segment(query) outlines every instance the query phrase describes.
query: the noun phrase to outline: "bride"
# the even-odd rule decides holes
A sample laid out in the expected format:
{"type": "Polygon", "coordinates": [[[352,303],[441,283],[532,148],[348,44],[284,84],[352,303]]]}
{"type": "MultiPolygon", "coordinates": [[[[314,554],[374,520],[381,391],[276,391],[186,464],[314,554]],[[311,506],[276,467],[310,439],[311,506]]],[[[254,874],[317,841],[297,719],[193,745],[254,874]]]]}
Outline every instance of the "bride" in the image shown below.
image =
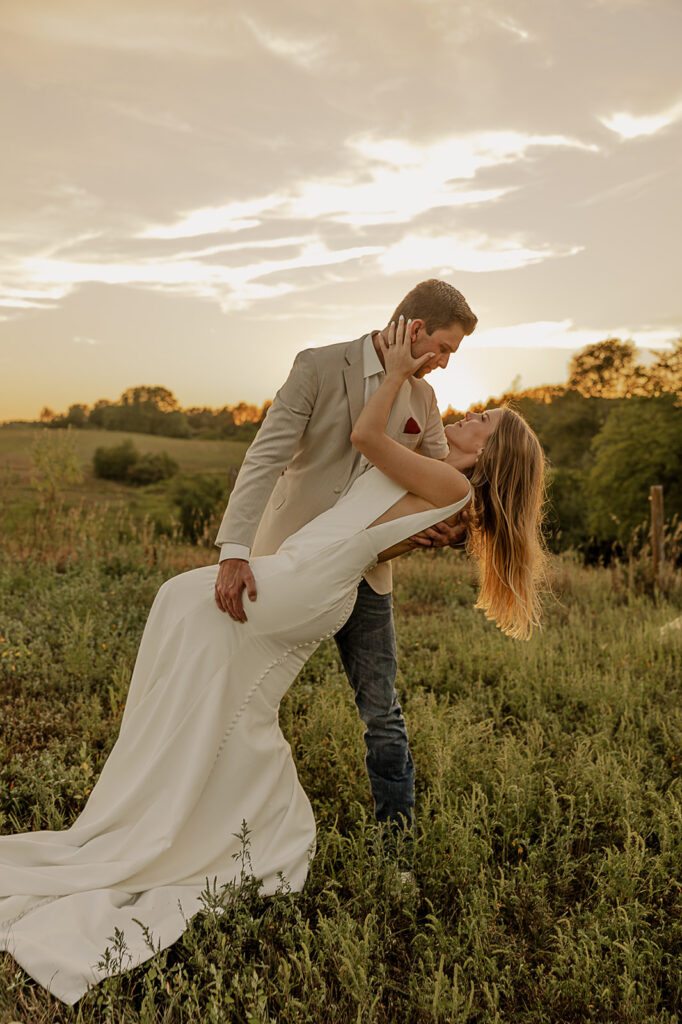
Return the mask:
{"type": "Polygon", "coordinates": [[[318,644],[338,631],[353,609],[357,585],[369,567],[406,549],[405,539],[471,504],[469,545],[481,573],[478,606],[510,636],[527,637],[538,620],[537,578],[543,557],[539,528],[543,486],[543,454],[535,436],[521,416],[503,407],[446,427],[451,452],[441,462],[409,451],[385,434],[388,415],[399,388],[432,354],[413,359],[403,325],[381,340],[387,375],[356,421],[350,441],[373,463],[337,504],[295,533],[273,554],[252,561],[259,596],[244,624],[224,617],[213,600],[217,565],[186,572],[164,583],[156,596],[143,633],[118,739],[80,816],[69,829],[0,836],[0,943],[34,979],[70,1006],[108,973],[100,962],[116,928],[124,933],[131,968],[153,955],[144,933],[151,931],[157,949],[174,943],[199,908],[207,879],[221,887],[238,878],[239,834],[243,820],[249,826],[252,869],[266,895],[276,892],[283,875],[293,891],[302,889],[315,844],[315,821],[278,722],[278,703],[318,644]],[[473,437],[479,445],[479,455],[471,455],[473,437]]]}

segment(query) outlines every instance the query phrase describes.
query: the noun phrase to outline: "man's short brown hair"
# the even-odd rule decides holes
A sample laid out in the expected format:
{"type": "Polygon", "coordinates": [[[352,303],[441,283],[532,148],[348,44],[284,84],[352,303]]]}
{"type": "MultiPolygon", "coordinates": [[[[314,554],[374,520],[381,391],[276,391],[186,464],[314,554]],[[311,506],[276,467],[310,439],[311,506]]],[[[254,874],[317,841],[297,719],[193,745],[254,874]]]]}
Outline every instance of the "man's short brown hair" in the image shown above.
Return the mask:
{"type": "Polygon", "coordinates": [[[418,284],[407,294],[398,306],[390,319],[397,322],[401,314],[407,319],[421,318],[424,322],[426,332],[430,335],[436,330],[449,328],[456,322],[460,324],[465,335],[471,335],[477,323],[477,318],[470,308],[462,294],[454,287],[443,281],[436,279],[429,279],[418,284]]]}

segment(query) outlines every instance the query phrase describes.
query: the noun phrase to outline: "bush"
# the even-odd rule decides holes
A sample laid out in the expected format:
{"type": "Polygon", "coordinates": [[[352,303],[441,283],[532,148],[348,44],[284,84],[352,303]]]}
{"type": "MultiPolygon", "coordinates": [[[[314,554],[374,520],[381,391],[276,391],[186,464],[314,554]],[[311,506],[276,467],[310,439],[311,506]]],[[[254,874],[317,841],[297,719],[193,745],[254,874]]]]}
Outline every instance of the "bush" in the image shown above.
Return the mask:
{"type": "Polygon", "coordinates": [[[195,545],[202,537],[211,520],[218,517],[222,512],[226,504],[229,488],[229,484],[225,477],[213,474],[199,474],[182,478],[177,482],[174,494],[174,501],[179,507],[179,515],[183,536],[195,545]]]}
{"type": "Polygon", "coordinates": [[[177,473],[179,467],[177,462],[165,452],[154,454],[149,453],[141,454],[130,441],[124,441],[120,445],[109,447],[98,447],[93,458],[94,472],[96,477],[115,480],[136,485],[145,485],[169,478],[177,473]]]}
{"type": "Polygon", "coordinates": [[[170,478],[178,472],[179,466],[165,451],[157,454],[148,453],[140,456],[137,461],[128,467],[126,480],[136,485],[144,485],[170,478]]]}
{"type": "Polygon", "coordinates": [[[123,481],[127,479],[128,470],[141,458],[131,441],[124,441],[119,446],[105,447],[97,447],[93,457],[93,464],[95,476],[101,478],[123,481]]]}

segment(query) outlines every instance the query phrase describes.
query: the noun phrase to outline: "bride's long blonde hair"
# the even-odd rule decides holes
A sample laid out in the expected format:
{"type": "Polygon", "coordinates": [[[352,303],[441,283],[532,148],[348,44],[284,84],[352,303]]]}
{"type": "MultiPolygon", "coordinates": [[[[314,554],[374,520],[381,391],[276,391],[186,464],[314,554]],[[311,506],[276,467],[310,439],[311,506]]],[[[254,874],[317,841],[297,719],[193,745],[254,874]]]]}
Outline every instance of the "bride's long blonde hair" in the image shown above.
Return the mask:
{"type": "Polygon", "coordinates": [[[539,585],[544,576],[546,552],[541,530],[545,497],[545,457],[537,437],[523,418],[511,408],[504,407],[498,423],[473,468],[470,479],[473,491],[467,549],[478,565],[480,574],[480,592],[475,607],[483,609],[487,618],[494,620],[504,633],[516,638],[528,639],[540,621],[539,585]]]}

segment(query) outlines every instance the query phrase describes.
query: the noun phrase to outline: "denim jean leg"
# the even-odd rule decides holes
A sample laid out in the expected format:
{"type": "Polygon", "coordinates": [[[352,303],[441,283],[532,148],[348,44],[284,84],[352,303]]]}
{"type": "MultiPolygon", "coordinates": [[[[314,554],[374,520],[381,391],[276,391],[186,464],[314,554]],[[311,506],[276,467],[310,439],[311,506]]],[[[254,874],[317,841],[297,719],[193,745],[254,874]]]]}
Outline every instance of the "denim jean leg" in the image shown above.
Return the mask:
{"type": "Polygon", "coordinates": [[[366,765],[375,806],[376,821],[399,823],[402,815],[409,826],[414,823],[414,764],[409,748],[406,726],[395,687],[397,663],[391,594],[377,595],[363,579],[358,587],[358,597],[352,614],[335,638],[346,673],[353,689],[359,714],[365,725],[366,765]]]}

